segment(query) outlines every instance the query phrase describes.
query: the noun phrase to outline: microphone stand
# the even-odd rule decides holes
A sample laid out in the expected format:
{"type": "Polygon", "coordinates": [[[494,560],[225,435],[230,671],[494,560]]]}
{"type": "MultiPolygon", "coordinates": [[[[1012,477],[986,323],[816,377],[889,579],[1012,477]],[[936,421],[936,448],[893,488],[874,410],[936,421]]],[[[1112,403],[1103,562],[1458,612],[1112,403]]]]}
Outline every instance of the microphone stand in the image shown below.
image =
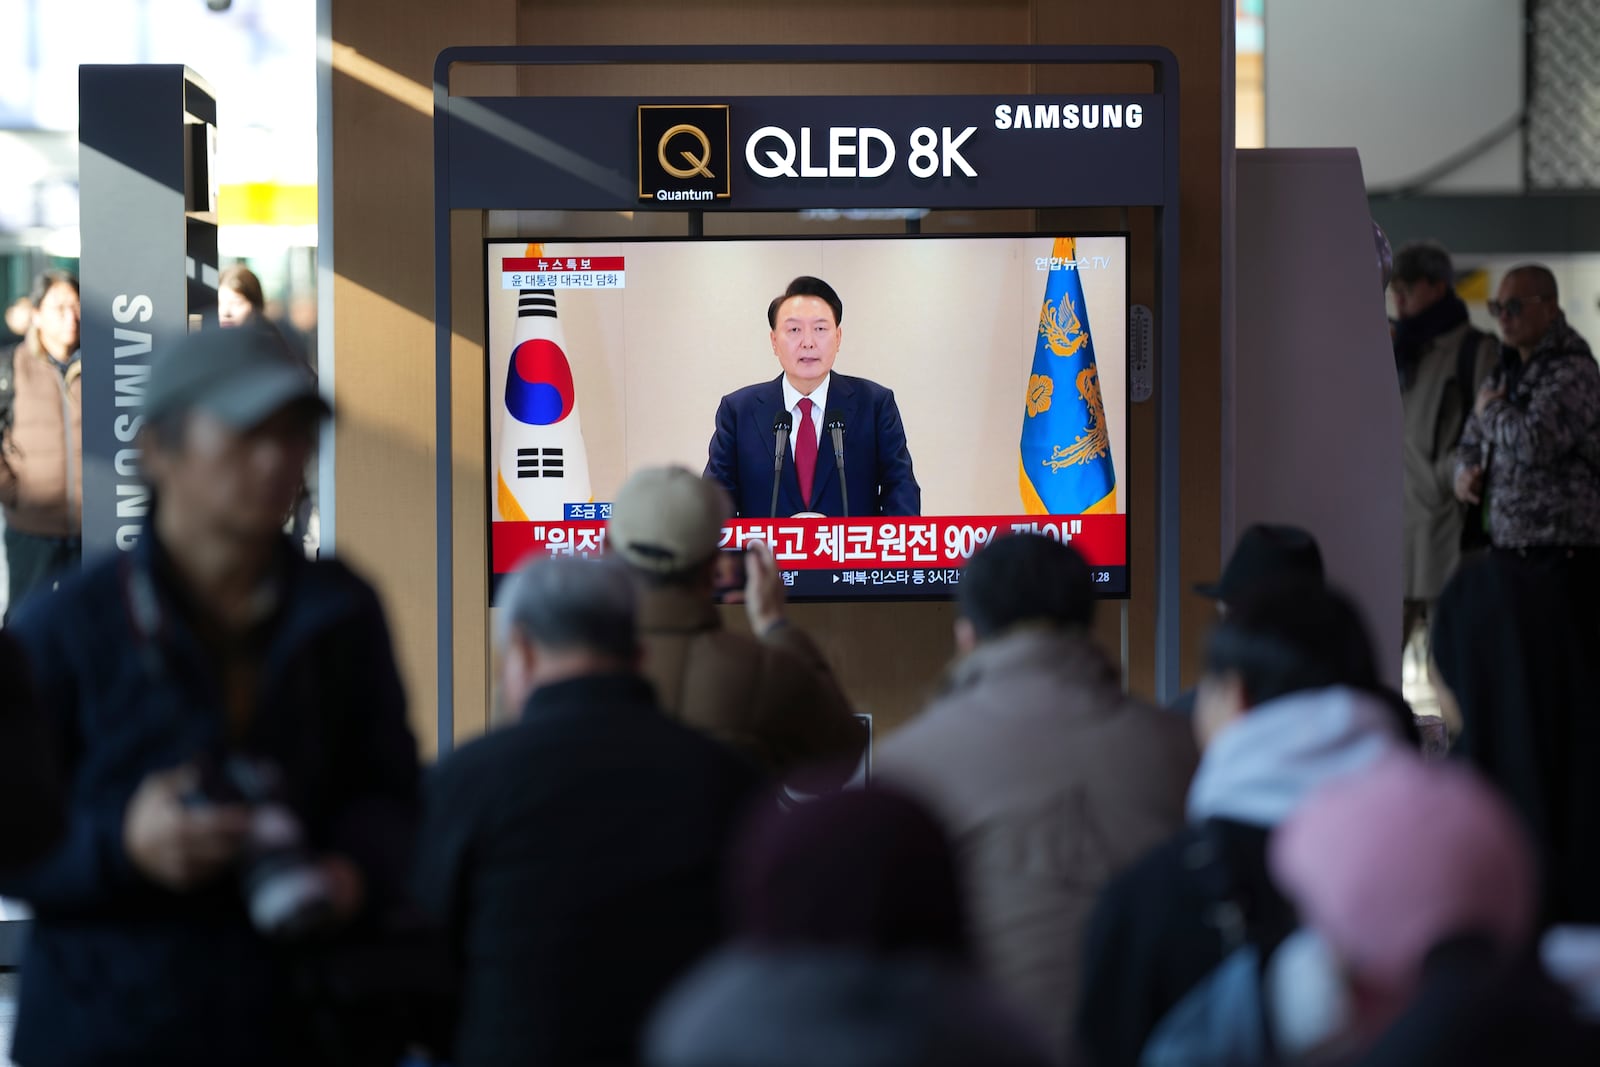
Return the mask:
{"type": "Polygon", "coordinates": [[[773,427],[775,442],[773,477],[769,518],[775,518],[777,509],[784,455],[793,420],[788,411],[782,411],[774,418],[773,427]]]}
{"type": "Polygon", "coordinates": [[[839,482],[844,517],[849,517],[850,511],[844,465],[844,439],[845,423],[842,417],[835,413],[829,413],[825,418],[825,425],[831,436],[839,482]]]}

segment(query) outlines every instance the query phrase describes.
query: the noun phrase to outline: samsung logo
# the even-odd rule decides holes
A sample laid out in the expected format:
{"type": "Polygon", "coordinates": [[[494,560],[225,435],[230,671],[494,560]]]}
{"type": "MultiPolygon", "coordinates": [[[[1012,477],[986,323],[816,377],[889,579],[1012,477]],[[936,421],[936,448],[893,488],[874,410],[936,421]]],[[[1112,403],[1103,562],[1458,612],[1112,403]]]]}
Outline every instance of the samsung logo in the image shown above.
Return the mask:
{"type": "Polygon", "coordinates": [[[1042,104],[1036,103],[998,104],[994,110],[994,125],[997,130],[1028,129],[1139,129],[1143,123],[1143,106],[1137,103],[1042,104]]]}

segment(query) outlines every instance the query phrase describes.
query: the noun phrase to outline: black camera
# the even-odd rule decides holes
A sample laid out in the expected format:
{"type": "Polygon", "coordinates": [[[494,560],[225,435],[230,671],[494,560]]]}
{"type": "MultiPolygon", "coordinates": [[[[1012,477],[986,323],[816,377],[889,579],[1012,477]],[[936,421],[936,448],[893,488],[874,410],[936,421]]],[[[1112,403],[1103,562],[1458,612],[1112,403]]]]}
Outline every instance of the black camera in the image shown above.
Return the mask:
{"type": "Polygon", "coordinates": [[[252,922],[261,934],[275,938],[298,938],[328,925],[335,915],[332,889],[326,875],[305,847],[303,827],[285,801],[281,771],[270,761],[232,754],[222,759],[201,762],[198,784],[183,800],[188,806],[243,805],[252,811],[251,829],[239,869],[241,885],[252,922]]]}

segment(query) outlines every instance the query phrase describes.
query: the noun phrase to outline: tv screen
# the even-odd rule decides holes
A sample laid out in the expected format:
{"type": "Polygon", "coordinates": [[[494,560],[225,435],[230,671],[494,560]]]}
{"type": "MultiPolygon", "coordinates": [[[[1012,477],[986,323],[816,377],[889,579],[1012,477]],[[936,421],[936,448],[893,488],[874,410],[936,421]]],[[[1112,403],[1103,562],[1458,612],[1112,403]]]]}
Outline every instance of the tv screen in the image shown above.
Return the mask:
{"type": "Polygon", "coordinates": [[[491,585],[533,553],[590,555],[603,552],[611,501],[631,471],[652,465],[679,464],[722,483],[736,512],[722,532],[725,550],[759,539],[771,546],[791,598],[802,600],[941,598],[953,595],[965,560],[995,538],[1029,530],[1068,542],[1087,559],[1102,597],[1127,595],[1127,259],[1125,235],[933,237],[909,236],[834,239],[494,240],[487,243],[487,397],[491,585]]]}

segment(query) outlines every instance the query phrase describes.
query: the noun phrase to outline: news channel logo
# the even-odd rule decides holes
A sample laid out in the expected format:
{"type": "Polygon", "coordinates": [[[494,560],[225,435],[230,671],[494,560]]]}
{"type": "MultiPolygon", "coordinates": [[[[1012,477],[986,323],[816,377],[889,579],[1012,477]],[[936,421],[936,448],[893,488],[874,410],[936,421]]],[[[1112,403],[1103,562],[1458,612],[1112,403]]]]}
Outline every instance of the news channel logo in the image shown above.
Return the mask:
{"type": "Polygon", "coordinates": [[[731,197],[731,157],[728,105],[638,105],[639,199],[671,202],[722,199],[731,197]]]}

